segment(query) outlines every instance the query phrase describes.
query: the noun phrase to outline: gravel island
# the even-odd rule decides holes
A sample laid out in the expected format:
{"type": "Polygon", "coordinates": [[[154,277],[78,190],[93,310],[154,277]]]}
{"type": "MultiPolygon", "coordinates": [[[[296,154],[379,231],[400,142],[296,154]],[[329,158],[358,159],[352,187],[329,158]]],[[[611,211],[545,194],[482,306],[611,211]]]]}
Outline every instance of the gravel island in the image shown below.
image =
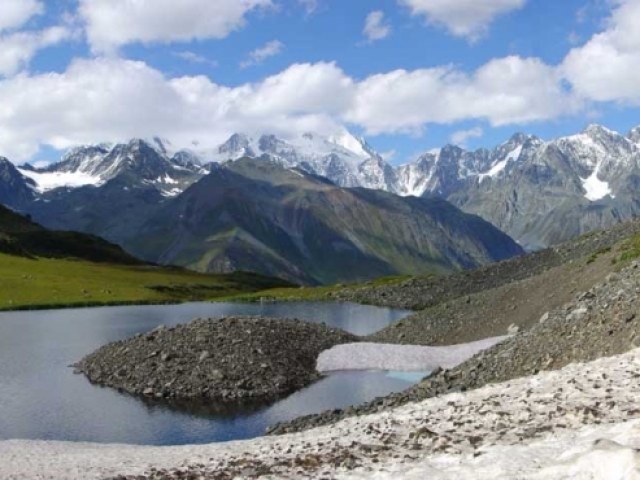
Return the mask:
{"type": "Polygon", "coordinates": [[[136,396],[226,403],[254,403],[269,402],[308,385],[320,377],[316,370],[316,359],[321,352],[340,344],[358,342],[358,337],[335,328],[293,319],[273,319],[258,317],[231,317],[217,320],[198,320],[171,328],[160,327],[148,333],[127,340],[110,343],[84,358],[74,366],[77,373],[83,373],[93,383],[114,388],[136,396]]]}

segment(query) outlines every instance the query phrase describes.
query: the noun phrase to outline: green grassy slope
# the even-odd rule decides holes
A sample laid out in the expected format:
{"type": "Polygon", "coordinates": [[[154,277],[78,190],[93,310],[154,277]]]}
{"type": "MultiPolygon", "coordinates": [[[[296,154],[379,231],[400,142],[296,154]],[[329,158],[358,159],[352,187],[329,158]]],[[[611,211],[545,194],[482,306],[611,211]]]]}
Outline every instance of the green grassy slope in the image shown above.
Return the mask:
{"type": "Polygon", "coordinates": [[[138,265],[116,265],[69,259],[28,258],[0,253],[0,310],[28,308],[49,308],[92,305],[134,303],[157,303],[208,300],[226,296],[250,293],[266,289],[287,286],[285,281],[244,273],[237,273],[226,275],[212,275],[200,274],[181,269],[138,265]]]}
{"type": "Polygon", "coordinates": [[[126,253],[119,247],[95,236],[73,232],[56,232],[47,230],[26,218],[0,205],[0,310],[28,308],[47,308],[89,305],[132,303],[158,303],[213,299],[217,297],[249,293],[271,288],[292,286],[278,279],[240,272],[227,275],[205,275],[177,268],[155,266],[144,263],[126,253]]]}

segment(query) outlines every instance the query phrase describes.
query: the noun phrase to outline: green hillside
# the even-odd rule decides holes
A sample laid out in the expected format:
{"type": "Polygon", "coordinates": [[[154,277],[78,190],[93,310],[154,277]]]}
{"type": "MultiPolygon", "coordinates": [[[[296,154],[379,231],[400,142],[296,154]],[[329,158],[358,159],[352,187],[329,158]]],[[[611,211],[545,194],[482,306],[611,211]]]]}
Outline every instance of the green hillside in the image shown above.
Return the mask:
{"type": "Polygon", "coordinates": [[[119,247],[95,236],[71,232],[57,232],[49,231],[18,214],[0,205],[0,310],[27,308],[47,308],[71,306],[131,303],[158,303],[213,299],[219,297],[252,292],[291,285],[278,279],[240,272],[226,275],[210,275],[196,273],[179,268],[161,267],[144,263],[128,254],[119,247]]]}
{"type": "Polygon", "coordinates": [[[117,265],[69,259],[30,258],[0,253],[0,310],[28,308],[49,308],[73,306],[133,303],[156,303],[210,300],[218,297],[255,292],[288,284],[280,280],[246,273],[237,273],[225,275],[210,275],[200,274],[181,269],[140,265],[117,265]]]}

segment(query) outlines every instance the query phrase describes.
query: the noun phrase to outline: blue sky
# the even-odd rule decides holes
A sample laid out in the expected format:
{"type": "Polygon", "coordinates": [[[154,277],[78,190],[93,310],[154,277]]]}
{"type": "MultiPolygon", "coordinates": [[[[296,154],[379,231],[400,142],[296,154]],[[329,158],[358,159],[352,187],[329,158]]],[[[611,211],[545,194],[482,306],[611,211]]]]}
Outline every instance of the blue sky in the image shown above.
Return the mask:
{"type": "Polygon", "coordinates": [[[212,147],[235,131],[295,135],[307,130],[330,134],[345,128],[364,136],[380,152],[395,152],[393,163],[403,162],[424,151],[451,142],[474,148],[497,145],[519,130],[547,139],[576,132],[593,122],[624,132],[640,123],[640,32],[640,0],[254,0],[3,0],[0,4],[0,153],[17,162],[56,159],[64,149],[82,143],[121,140],[136,136],[161,135],[184,147],[197,140],[201,146],[212,147]]]}

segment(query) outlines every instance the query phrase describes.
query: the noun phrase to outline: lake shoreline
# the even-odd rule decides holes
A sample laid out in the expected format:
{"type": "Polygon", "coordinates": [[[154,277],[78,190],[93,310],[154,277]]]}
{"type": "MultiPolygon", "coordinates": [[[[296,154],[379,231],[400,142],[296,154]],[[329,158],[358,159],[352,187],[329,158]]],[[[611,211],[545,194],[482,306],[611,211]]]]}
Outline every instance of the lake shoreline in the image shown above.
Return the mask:
{"type": "Polygon", "coordinates": [[[0,442],[0,477],[19,480],[43,477],[59,480],[116,478],[166,480],[181,478],[188,473],[206,478],[254,477],[261,474],[278,477],[359,479],[374,476],[379,479],[456,478],[462,480],[487,480],[496,478],[499,471],[503,478],[538,479],[568,478],[572,475],[606,472],[601,468],[637,474],[634,457],[635,447],[640,444],[640,420],[636,412],[640,387],[634,376],[640,365],[640,349],[628,353],[583,364],[572,364],[560,370],[489,386],[465,393],[454,393],[385,411],[344,420],[334,425],[283,436],[258,438],[254,440],[178,447],[149,447],[60,442],[10,441],[0,442]],[[617,408],[599,408],[605,390],[617,408]]]}

